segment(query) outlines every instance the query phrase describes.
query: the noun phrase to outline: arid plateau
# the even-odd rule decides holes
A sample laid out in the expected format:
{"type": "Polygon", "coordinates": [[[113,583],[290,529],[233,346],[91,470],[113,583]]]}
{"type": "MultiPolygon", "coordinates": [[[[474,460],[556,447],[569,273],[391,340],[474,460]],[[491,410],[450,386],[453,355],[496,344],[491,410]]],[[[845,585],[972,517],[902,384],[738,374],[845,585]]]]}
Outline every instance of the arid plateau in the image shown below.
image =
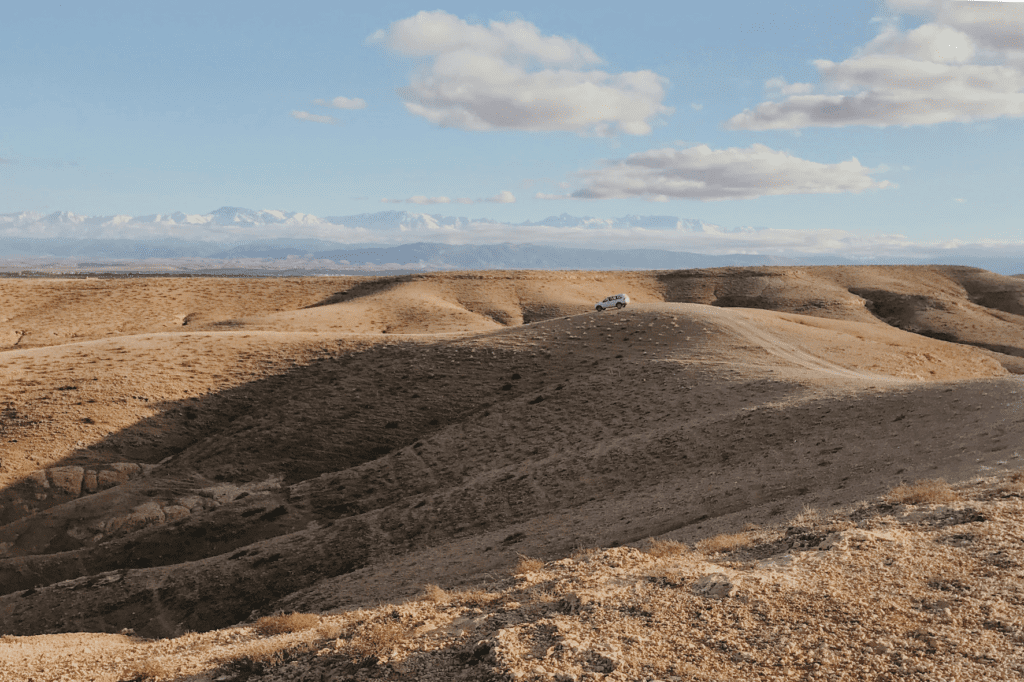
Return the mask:
{"type": "Polygon", "coordinates": [[[474,271],[371,277],[0,277],[0,680],[573,680],[1020,680],[1024,673],[1024,279],[955,266],[820,266],[661,271],[474,271]],[[632,300],[624,309],[595,312],[594,303],[622,291],[632,300]]]}

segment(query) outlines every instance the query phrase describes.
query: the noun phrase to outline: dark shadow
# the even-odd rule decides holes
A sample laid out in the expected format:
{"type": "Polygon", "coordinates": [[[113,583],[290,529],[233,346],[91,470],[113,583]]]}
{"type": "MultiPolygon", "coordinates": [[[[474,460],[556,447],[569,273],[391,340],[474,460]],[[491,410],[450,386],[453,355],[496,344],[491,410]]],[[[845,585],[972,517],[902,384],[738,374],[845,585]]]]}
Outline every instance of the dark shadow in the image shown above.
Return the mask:
{"type": "MultiPolygon", "coordinates": [[[[358,469],[402,448],[419,453],[424,440],[501,402],[518,399],[522,390],[499,390],[514,372],[534,379],[516,383],[525,391],[542,383],[539,357],[522,357],[510,349],[496,349],[485,357],[443,344],[382,343],[319,358],[280,374],[212,394],[158,405],[161,413],[108,436],[85,451],[78,450],[49,468],[63,470],[96,460],[91,450],[115,452],[135,434],[173,422],[175,434],[139,459],[124,451],[117,456],[150,467],[126,482],[96,492],[41,489],[37,475],[1,490],[8,515],[0,535],[12,555],[0,560],[0,592],[33,607],[17,616],[0,614],[0,632],[115,631],[145,615],[141,634],[167,634],[183,629],[205,630],[234,623],[281,597],[314,581],[351,572],[379,551],[375,534],[359,516],[450,483],[446,481],[396,479],[387,468],[358,469]],[[76,617],[60,613],[63,592],[84,594],[104,587],[102,601],[76,617]],[[156,590],[131,582],[129,573],[190,562],[185,571],[170,571],[156,590]],[[156,520],[132,514],[142,505],[155,506],[164,517],[156,520]],[[110,515],[124,523],[111,530],[110,515]],[[306,489],[297,491],[293,485],[305,481],[306,489]],[[75,583],[55,589],[62,580],[75,583]]],[[[397,545],[406,546],[430,528],[414,524],[405,532],[391,531],[397,545]]]]}

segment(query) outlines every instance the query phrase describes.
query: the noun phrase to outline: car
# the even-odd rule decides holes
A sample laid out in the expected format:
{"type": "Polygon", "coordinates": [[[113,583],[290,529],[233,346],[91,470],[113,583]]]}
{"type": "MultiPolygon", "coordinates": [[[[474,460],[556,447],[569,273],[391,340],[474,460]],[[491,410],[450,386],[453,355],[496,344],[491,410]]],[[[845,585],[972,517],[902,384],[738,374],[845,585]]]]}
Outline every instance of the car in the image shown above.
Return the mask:
{"type": "Polygon", "coordinates": [[[600,312],[608,308],[614,307],[618,309],[622,309],[629,303],[629,299],[628,295],[621,293],[606,298],[596,304],[595,309],[600,312]]]}

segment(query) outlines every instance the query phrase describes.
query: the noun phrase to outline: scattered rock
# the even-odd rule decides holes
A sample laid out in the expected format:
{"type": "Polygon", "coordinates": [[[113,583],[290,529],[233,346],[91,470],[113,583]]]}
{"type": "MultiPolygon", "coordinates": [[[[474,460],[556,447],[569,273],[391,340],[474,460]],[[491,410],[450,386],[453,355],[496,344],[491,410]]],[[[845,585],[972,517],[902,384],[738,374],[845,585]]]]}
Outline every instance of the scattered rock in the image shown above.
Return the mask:
{"type": "Polygon", "coordinates": [[[81,494],[84,475],[84,469],[79,466],[68,466],[64,467],[57,467],[46,470],[53,487],[62,494],[77,497],[81,494]]]}
{"type": "Polygon", "coordinates": [[[706,575],[694,582],[691,589],[696,594],[700,596],[719,599],[729,598],[735,595],[738,591],[738,587],[729,576],[723,573],[715,573],[706,575]]]}

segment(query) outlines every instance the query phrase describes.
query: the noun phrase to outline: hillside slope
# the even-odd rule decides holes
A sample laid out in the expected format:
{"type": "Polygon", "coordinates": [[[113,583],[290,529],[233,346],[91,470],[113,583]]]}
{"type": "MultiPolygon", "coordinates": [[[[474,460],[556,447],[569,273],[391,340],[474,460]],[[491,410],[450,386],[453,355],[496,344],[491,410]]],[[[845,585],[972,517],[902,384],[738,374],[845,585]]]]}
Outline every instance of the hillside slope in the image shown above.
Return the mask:
{"type": "MultiPolygon", "coordinates": [[[[630,544],[654,535],[686,540],[779,520],[810,504],[827,510],[881,493],[903,478],[968,478],[984,467],[1011,468],[1024,434],[1021,383],[1013,374],[1024,327],[1021,281],[963,268],[869,268],[865,267],[617,273],[463,273],[393,278],[263,281],[252,291],[231,280],[166,280],[167,292],[191,290],[197,316],[170,332],[155,312],[136,313],[148,298],[161,302],[160,280],[105,281],[103,292],[86,280],[75,306],[51,314],[20,301],[15,322],[45,340],[53,320],[88,320],[89,340],[12,347],[0,353],[4,489],[0,493],[0,632],[15,634],[133,629],[150,637],[213,629],[276,610],[346,608],[416,594],[425,583],[470,584],[516,563],[519,553],[554,559],[580,548],[630,544]],[[635,301],[622,312],[589,313],[593,301],[621,290],[635,301]]],[[[29,296],[38,282],[7,281],[5,295],[29,296]]]]}

